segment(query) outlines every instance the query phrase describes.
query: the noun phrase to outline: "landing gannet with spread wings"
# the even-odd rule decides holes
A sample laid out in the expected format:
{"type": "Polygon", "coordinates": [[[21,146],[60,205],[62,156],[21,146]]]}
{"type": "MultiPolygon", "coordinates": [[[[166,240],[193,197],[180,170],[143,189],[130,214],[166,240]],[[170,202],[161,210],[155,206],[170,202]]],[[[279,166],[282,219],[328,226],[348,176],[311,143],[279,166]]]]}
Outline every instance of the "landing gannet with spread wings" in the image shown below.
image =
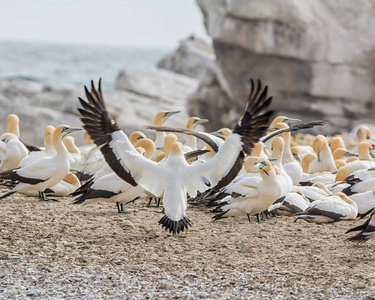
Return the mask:
{"type": "Polygon", "coordinates": [[[265,132],[272,112],[267,110],[272,98],[267,98],[267,86],[263,89],[259,80],[256,89],[253,81],[250,95],[246,107],[245,113],[216,155],[211,160],[195,165],[190,165],[186,162],[183,152],[183,145],[178,142],[173,143],[168,157],[164,162],[156,163],[145,158],[137,152],[131,144],[127,136],[119,127],[107,111],[104,103],[99,80],[99,89],[95,90],[93,82],[91,92],[85,87],[87,102],[80,98],[83,109],[79,109],[84,127],[98,146],[102,146],[101,150],[107,162],[118,176],[134,186],[138,184],[153,194],[158,196],[164,193],[163,203],[165,210],[165,216],[158,222],[167,230],[176,234],[192,225],[190,221],[186,216],[187,193],[192,197],[196,196],[197,190],[201,192],[215,185],[223,186],[229,183],[237,174],[243,165],[244,153],[248,154],[253,146],[265,132]]]}

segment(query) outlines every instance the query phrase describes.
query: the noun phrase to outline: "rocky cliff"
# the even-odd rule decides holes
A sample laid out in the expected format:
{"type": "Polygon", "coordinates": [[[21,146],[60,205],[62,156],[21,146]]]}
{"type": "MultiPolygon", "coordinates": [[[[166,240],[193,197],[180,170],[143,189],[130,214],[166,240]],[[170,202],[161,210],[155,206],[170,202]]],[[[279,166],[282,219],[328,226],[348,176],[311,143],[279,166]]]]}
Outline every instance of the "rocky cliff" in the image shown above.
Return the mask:
{"type": "Polygon", "coordinates": [[[207,31],[213,39],[213,47],[216,55],[217,65],[214,77],[201,84],[197,93],[191,98],[194,105],[190,105],[190,114],[204,113],[219,108],[227,113],[222,117],[223,125],[228,125],[243,108],[249,89],[249,78],[260,78],[270,86],[270,95],[274,95],[273,107],[278,113],[307,120],[316,119],[327,119],[331,123],[323,128],[326,134],[350,129],[360,122],[372,122],[375,111],[374,91],[375,71],[374,65],[375,59],[375,2],[368,0],[349,1],[319,0],[302,1],[294,0],[196,0],[204,15],[204,20],[207,31]],[[218,97],[231,99],[229,103],[225,101],[217,101],[218,97]],[[207,93],[208,89],[212,92],[215,88],[215,93],[207,93]]]}

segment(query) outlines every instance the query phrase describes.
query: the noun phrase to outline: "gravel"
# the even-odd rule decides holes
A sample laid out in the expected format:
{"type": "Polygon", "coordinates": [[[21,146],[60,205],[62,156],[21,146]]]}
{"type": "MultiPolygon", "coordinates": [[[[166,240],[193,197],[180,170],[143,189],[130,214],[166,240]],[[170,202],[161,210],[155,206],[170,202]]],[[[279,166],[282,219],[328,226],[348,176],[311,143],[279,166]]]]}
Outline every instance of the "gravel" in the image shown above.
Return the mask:
{"type": "Polygon", "coordinates": [[[364,222],[363,220],[349,221],[320,225],[299,221],[294,223],[294,217],[272,218],[261,224],[249,223],[246,218],[230,218],[212,222],[211,215],[200,208],[188,207],[189,219],[193,220],[193,227],[179,236],[171,236],[158,225],[158,221],[162,216],[160,208],[145,208],[146,200],[142,199],[129,206],[130,214],[118,214],[114,204],[100,204],[88,206],[71,205],[72,199],[66,196],[58,202],[42,202],[35,198],[16,194],[0,201],[0,298],[47,299],[200,299],[241,299],[245,298],[264,299],[375,299],[374,240],[361,245],[345,242],[345,231],[364,222]]]}

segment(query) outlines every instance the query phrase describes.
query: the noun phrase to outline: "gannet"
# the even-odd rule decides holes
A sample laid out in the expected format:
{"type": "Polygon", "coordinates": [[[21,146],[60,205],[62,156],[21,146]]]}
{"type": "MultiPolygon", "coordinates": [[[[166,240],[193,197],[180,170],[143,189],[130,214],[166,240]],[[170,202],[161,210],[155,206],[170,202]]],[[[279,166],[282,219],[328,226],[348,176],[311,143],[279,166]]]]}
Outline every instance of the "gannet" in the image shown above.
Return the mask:
{"type": "Polygon", "coordinates": [[[268,209],[269,212],[275,211],[275,214],[278,215],[290,216],[296,213],[301,212],[308,208],[310,202],[304,195],[301,189],[296,188],[291,192],[281,197],[274,202],[268,209]]]}
{"type": "Polygon", "coordinates": [[[282,184],[282,195],[286,195],[286,194],[291,192],[293,188],[293,181],[291,177],[284,169],[282,164],[282,160],[284,148],[284,141],[281,137],[277,137],[273,139],[272,144],[272,155],[271,157],[276,160],[272,163],[275,165],[279,168],[280,172],[280,176],[281,178],[279,179],[282,184]]]}
{"type": "Polygon", "coordinates": [[[82,185],[76,175],[71,172],[69,172],[59,183],[47,189],[43,192],[47,195],[60,196],[68,196],[78,188],[82,185]]]}
{"type": "Polygon", "coordinates": [[[288,124],[292,123],[301,122],[301,120],[299,119],[291,118],[284,116],[276,116],[272,121],[269,127],[271,128],[275,126],[277,124],[281,122],[288,124]]]}
{"type": "MultiPolygon", "coordinates": [[[[158,112],[155,116],[154,121],[154,125],[158,126],[162,126],[167,119],[173,115],[178,113],[181,111],[165,111],[163,110],[158,112]]],[[[158,154],[161,153],[161,150],[157,150],[163,146],[164,140],[166,134],[164,132],[156,130],[156,134],[155,143],[156,150],[152,159],[155,159],[158,154]]]]}
{"type": "Polygon", "coordinates": [[[192,198],[188,200],[189,203],[194,205],[205,206],[210,204],[208,203],[213,203],[226,197],[231,195],[233,191],[233,186],[240,181],[248,177],[257,177],[261,178],[261,176],[258,168],[255,167],[256,162],[259,157],[257,156],[250,156],[246,158],[246,159],[241,170],[241,172],[243,168],[245,172],[244,174],[239,174],[227,185],[223,187],[219,190],[210,189],[203,193],[192,199],[192,198]]]}
{"type": "Polygon", "coordinates": [[[348,230],[346,233],[352,232],[355,231],[361,231],[361,232],[354,236],[347,239],[348,241],[352,241],[360,243],[362,243],[368,240],[369,239],[375,238],[375,208],[371,213],[368,220],[362,225],[359,226],[348,230]]]}
{"type": "Polygon", "coordinates": [[[331,150],[331,151],[333,154],[335,150],[341,148],[346,150],[347,151],[345,148],[345,144],[343,138],[340,136],[335,136],[329,139],[329,146],[331,150]]]}
{"type": "MultiPolygon", "coordinates": [[[[95,179],[110,173],[113,172],[112,170],[105,161],[104,157],[101,152],[99,147],[94,144],[95,148],[90,151],[83,156],[78,164],[78,168],[79,172],[76,173],[77,177],[82,181],[87,181],[93,177],[94,175],[95,179]]],[[[139,140],[146,138],[145,134],[139,131],[134,131],[129,137],[130,141],[134,147],[139,140]]],[[[88,188],[89,182],[88,185],[84,183],[83,189],[88,188]]]]}
{"type": "Polygon", "coordinates": [[[7,120],[7,132],[16,135],[17,137],[20,141],[26,147],[28,151],[40,151],[40,148],[30,145],[27,144],[20,140],[19,119],[19,117],[18,116],[14,114],[9,114],[7,120]]]}
{"type": "Polygon", "coordinates": [[[233,185],[232,190],[232,194],[221,200],[216,200],[211,202],[210,206],[217,206],[213,211],[219,213],[212,217],[216,220],[227,217],[236,216],[248,216],[251,222],[250,216],[257,214],[258,218],[258,221],[260,221],[259,213],[263,212],[281,196],[283,191],[282,184],[277,175],[278,169],[270,163],[267,159],[261,158],[257,158],[256,167],[259,168],[261,177],[246,177],[233,185]]]}
{"type": "Polygon", "coordinates": [[[331,196],[329,196],[323,199],[312,202],[308,208],[304,211],[296,214],[296,220],[301,219],[305,220],[309,222],[320,223],[327,223],[336,221],[341,220],[348,220],[357,218],[358,211],[357,204],[343,193],[339,192],[331,196]]]}
{"type": "Polygon", "coordinates": [[[375,177],[373,178],[361,181],[356,182],[352,181],[352,182],[348,184],[350,185],[341,190],[343,191],[342,192],[349,196],[351,196],[357,193],[362,193],[375,189],[375,177]]]}
{"type": "Polygon", "coordinates": [[[53,144],[53,137],[55,129],[55,127],[51,125],[45,127],[44,138],[44,149],[40,151],[33,151],[27,156],[23,159],[21,161],[18,166],[19,167],[23,167],[29,164],[38,159],[45,157],[50,157],[56,154],[56,152],[55,148],[53,144]]]}
{"type": "MultiPolygon", "coordinates": [[[[186,135],[186,140],[184,144],[184,152],[188,152],[190,151],[197,150],[197,140],[195,136],[190,135],[186,135]]],[[[209,121],[206,119],[201,119],[197,117],[191,117],[188,121],[186,125],[186,129],[190,130],[194,130],[197,125],[206,123],[209,121]]]]}
{"type": "Polygon", "coordinates": [[[357,145],[358,145],[363,141],[370,140],[371,138],[371,133],[370,129],[366,126],[360,126],[357,131],[356,135],[357,141],[357,145]]]}
{"type": "MultiPolygon", "coordinates": [[[[71,194],[72,196],[76,196],[85,193],[91,186],[94,182],[96,180],[101,177],[111,173],[113,173],[113,171],[109,165],[106,162],[103,155],[102,154],[99,147],[96,148],[99,149],[100,153],[103,158],[103,161],[99,162],[99,165],[94,167],[100,167],[99,169],[95,171],[93,175],[78,189],[71,194]]],[[[143,133],[139,131],[135,131],[129,136],[129,140],[135,149],[138,142],[138,141],[146,137],[143,133]]],[[[90,168],[88,168],[83,171],[78,172],[78,175],[83,176],[79,173],[83,173],[85,176],[86,170],[88,174],[90,172],[90,168]]],[[[95,160],[95,157],[92,158],[95,160]]]]}
{"type": "MultiPolygon", "coordinates": [[[[284,142],[282,160],[281,159],[282,165],[286,173],[291,177],[293,184],[294,185],[298,185],[302,177],[303,173],[303,171],[301,165],[295,160],[291,151],[291,147],[290,143],[291,137],[291,133],[290,131],[281,134],[281,138],[282,138],[284,142]]],[[[280,129],[284,129],[289,127],[286,123],[280,122],[275,125],[275,128],[280,129]]]]}
{"type": "Polygon", "coordinates": [[[44,190],[60,182],[69,172],[69,153],[63,144],[62,139],[69,133],[78,130],[82,130],[79,128],[74,128],[67,125],[59,125],[54,132],[53,143],[57,153],[51,157],[47,157],[39,159],[21,168],[17,168],[0,173],[0,178],[13,180],[18,182],[11,191],[1,196],[0,199],[4,198],[16,192],[23,192],[36,191],[42,200],[46,200],[44,194],[44,190]]]}
{"type": "Polygon", "coordinates": [[[375,149],[375,146],[373,145],[368,141],[363,141],[359,144],[358,149],[358,156],[359,160],[356,160],[349,163],[348,162],[346,166],[340,168],[337,172],[336,178],[335,181],[337,182],[342,181],[355,171],[375,167],[375,162],[372,161],[370,154],[370,150],[375,149]]]}
{"type": "Polygon", "coordinates": [[[321,135],[318,135],[315,139],[313,143],[313,148],[317,156],[317,159],[312,162],[311,165],[310,169],[310,173],[314,174],[315,173],[323,172],[327,171],[332,173],[336,171],[336,168],[332,154],[332,153],[328,145],[328,142],[325,136],[321,135]]]}
{"type": "MultiPolygon", "coordinates": [[[[79,188],[81,184],[77,177],[73,173],[69,172],[59,183],[44,190],[44,194],[48,196],[67,196],[73,192],[78,188],[79,188]]],[[[22,192],[22,193],[28,196],[33,196],[37,197],[39,196],[39,192],[35,190],[28,190],[22,192]]],[[[56,199],[51,199],[54,200],[56,199]]]]}
{"type": "Polygon", "coordinates": [[[156,163],[145,158],[138,153],[131,144],[127,136],[110,116],[106,110],[99,81],[99,90],[95,90],[93,82],[91,93],[85,88],[88,103],[79,97],[83,109],[79,109],[85,128],[98,146],[102,146],[101,150],[107,162],[118,176],[134,186],[138,184],[157,197],[164,193],[163,204],[165,211],[165,215],[158,223],[174,234],[181,232],[191,224],[190,220],[186,217],[187,193],[194,198],[199,190],[201,192],[213,186],[223,187],[235,177],[242,166],[244,155],[250,153],[252,147],[266,130],[271,111],[266,111],[271,102],[271,98],[267,98],[267,86],[263,90],[259,80],[256,90],[253,82],[250,96],[243,116],[216,155],[210,160],[200,164],[190,165],[186,162],[183,152],[183,145],[179,142],[173,143],[168,157],[164,162],[156,163]]]}
{"type": "Polygon", "coordinates": [[[304,194],[307,199],[311,202],[318,200],[321,200],[326,197],[332,195],[332,193],[328,191],[327,190],[324,185],[324,184],[320,182],[315,182],[317,183],[314,183],[310,186],[298,186],[298,187],[304,194]]]}
{"type": "MultiPolygon", "coordinates": [[[[141,185],[134,186],[125,181],[112,172],[112,173],[102,176],[93,181],[93,183],[85,192],[85,193],[75,199],[74,204],[92,204],[101,201],[105,202],[116,203],[117,207],[119,213],[127,213],[123,208],[123,203],[127,203],[140,195],[144,190],[141,185]]],[[[137,148],[144,149],[144,156],[148,159],[150,159],[155,151],[155,146],[152,140],[145,138],[137,142],[137,148]]]]}

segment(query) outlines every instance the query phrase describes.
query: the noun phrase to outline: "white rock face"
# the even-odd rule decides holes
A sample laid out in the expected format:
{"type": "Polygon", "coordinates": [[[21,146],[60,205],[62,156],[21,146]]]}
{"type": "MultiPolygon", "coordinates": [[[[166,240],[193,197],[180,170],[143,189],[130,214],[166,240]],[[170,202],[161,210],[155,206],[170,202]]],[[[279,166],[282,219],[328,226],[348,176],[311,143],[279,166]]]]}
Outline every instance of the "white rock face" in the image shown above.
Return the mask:
{"type": "MultiPolygon", "coordinates": [[[[216,77],[220,86],[239,110],[242,106],[248,94],[250,78],[261,78],[270,88],[270,95],[274,95],[273,108],[279,113],[301,118],[305,120],[323,118],[333,122],[324,129],[333,132],[354,127],[357,122],[371,120],[375,112],[373,63],[375,59],[375,6],[372,0],[353,1],[313,0],[306,1],[290,0],[196,0],[205,17],[206,29],[212,38],[217,60],[216,77]]],[[[215,100],[211,99],[211,104],[216,105],[215,100]]]]}

